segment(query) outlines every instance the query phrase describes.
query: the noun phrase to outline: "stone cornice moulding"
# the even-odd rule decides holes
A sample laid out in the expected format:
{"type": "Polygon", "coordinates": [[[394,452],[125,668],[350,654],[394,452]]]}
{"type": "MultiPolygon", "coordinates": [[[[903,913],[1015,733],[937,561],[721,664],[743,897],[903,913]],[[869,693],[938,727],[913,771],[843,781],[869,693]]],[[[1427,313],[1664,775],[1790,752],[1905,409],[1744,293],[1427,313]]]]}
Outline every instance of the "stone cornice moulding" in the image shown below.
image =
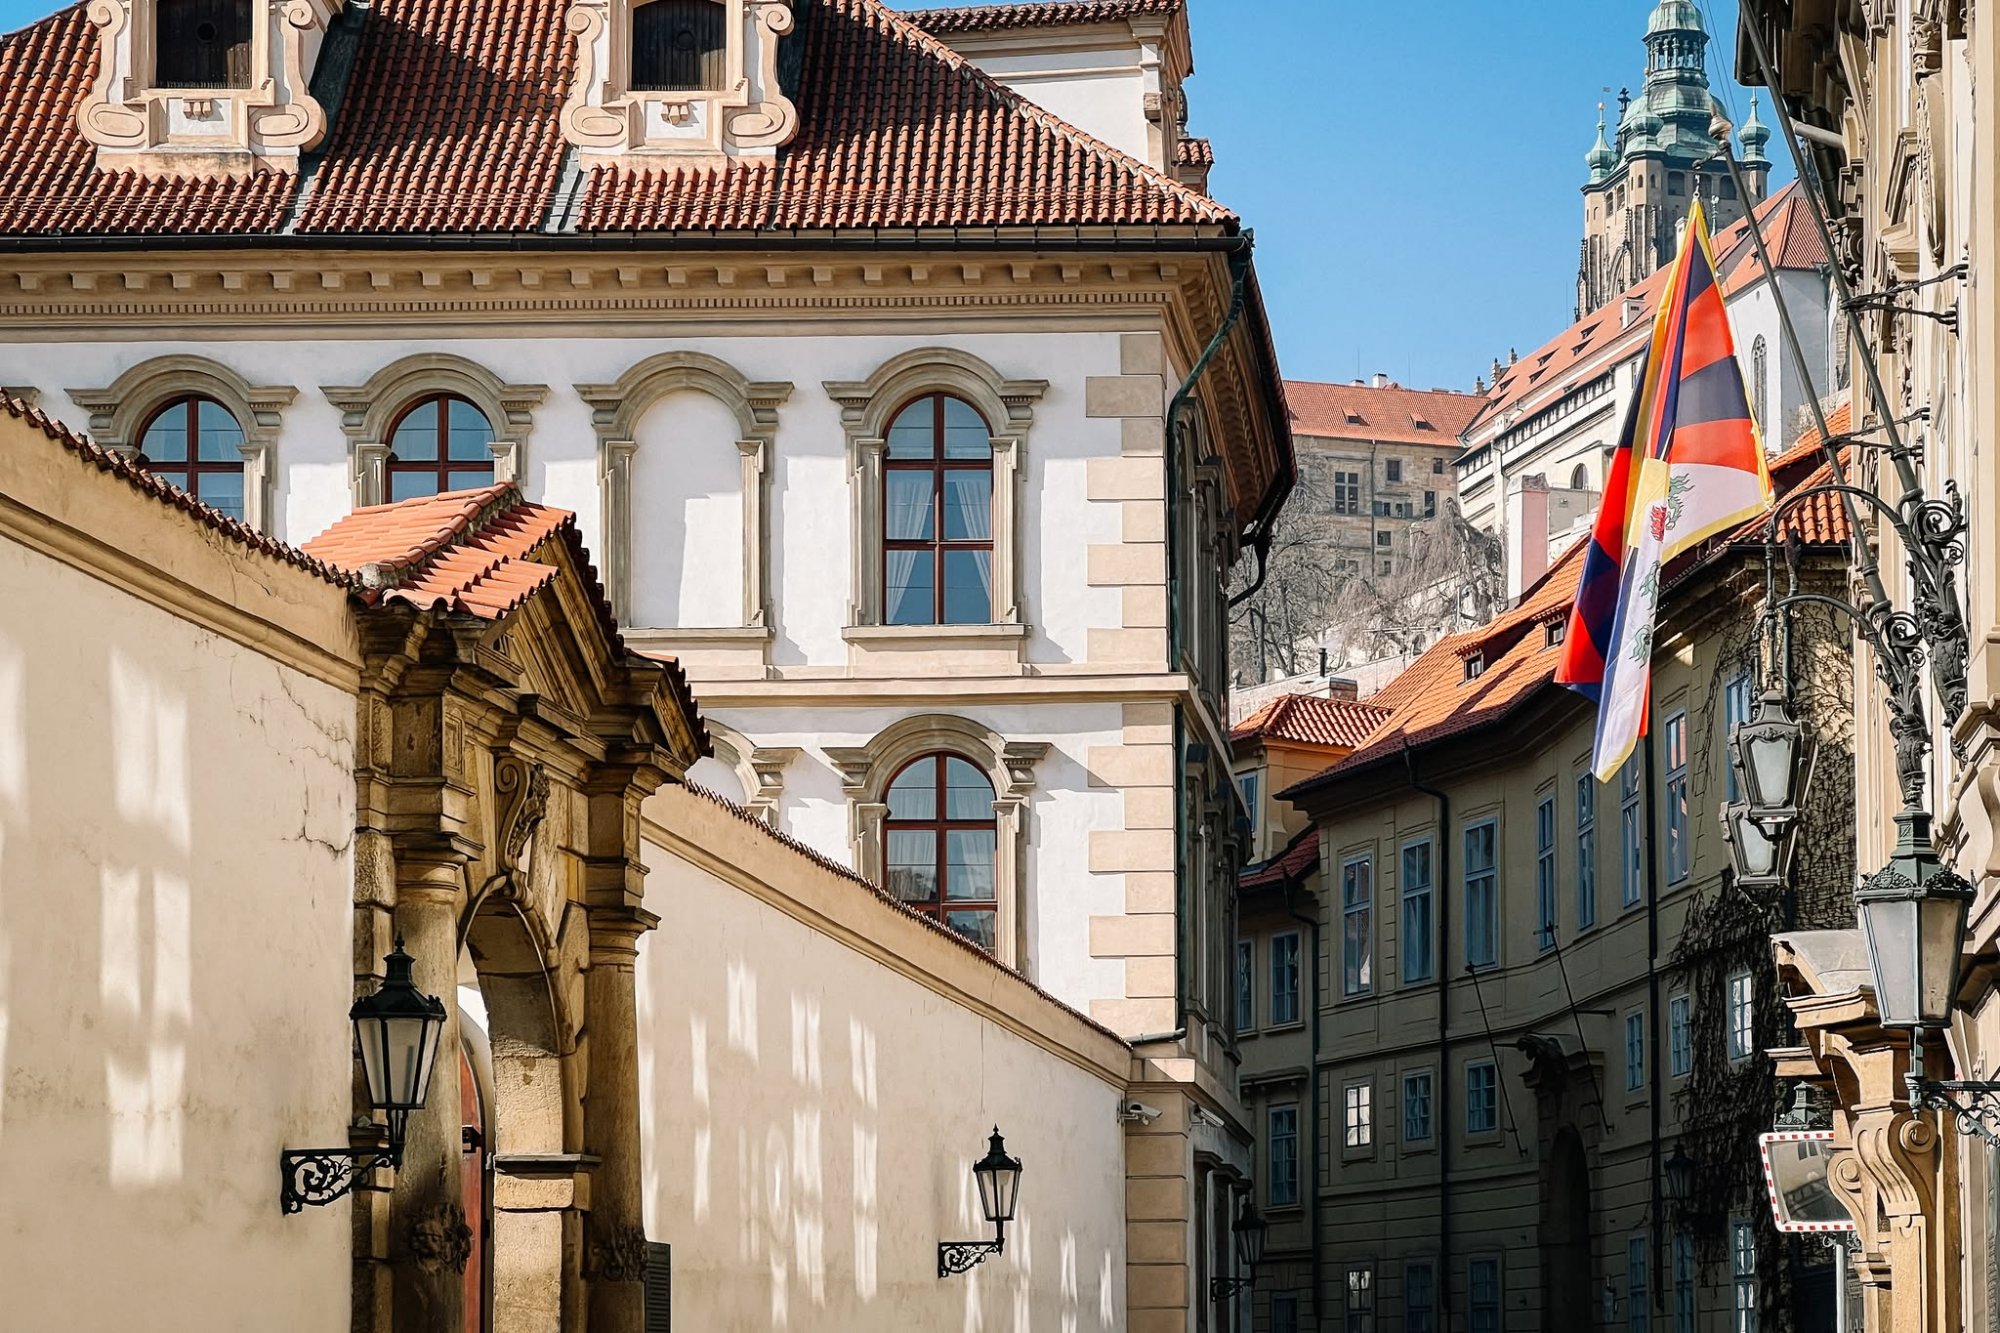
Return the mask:
{"type": "Polygon", "coordinates": [[[98,33],[98,74],[76,110],[81,136],[96,146],[99,169],[205,177],[240,175],[272,164],[294,164],[301,151],[319,145],[329,127],[325,109],[310,93],[312,70],[330,25],[346,0],[256,0],[251,6],[250,69],[244,86],[207,89],[155,87],[157,0],[91,0],[86,14],[98,33]]]}
{"type": "Polygon", "coordinates": [[[146,423],[161,406],[180,396],[197,395],[215,400],[231,413],[243,431],[245,523],[261,531],[268,531],[273,478],[272,455],[283,426],[283,411],[297,399],[297,386],[253,386],[225,364],[203,356],[182,353],[149,358],[126,370],[108,386],[100,389],[72,388],[64,390],[72,402],[90,413],[89,435],[105,447],[129,454],[137,452],[146,423]]]}
{"type": "Polygon", "coordinates": [[[342,414],[342,428],[350,443],[352,481],[357,507],[380,503],[385,496],[384,475],[390,431],[413,400],[431,393],[452,393],[473,403],[487,417],[494,433],[495,480],[517,480],[525,471],[524,444],[532,428],[532,410],[547,399],[548,385],[508,384],[476,362],[448,353],[419,353],[390,362],[361,386],[320,386],[324,395],[342,414]]]}
{"type": "MultiPolygon", "coordinates": [[[[631,615],[632,521],[632,470],[639,423],[656,404],[671,394],[688,391],[702,393],[726,405],[736,417],[740,437],[734,443],[741,459],[743,607],[741,629],[771,630],[774,618],[769,599],[770,536],[767,521],[770,460],[779,425],[779,408],[789,400],[795,387],[790,382],[752,381],[722,359],[693,351],[672,351],[653,355],[631,367],[614,384],[575,384],[576,393],[593,409],[592,422],[598,441],[604,539],[599,554],[611,603],[622,620],[631,615]]],[[[661,637],[671,639],[672,631],[663,630],[661,637]]]]}

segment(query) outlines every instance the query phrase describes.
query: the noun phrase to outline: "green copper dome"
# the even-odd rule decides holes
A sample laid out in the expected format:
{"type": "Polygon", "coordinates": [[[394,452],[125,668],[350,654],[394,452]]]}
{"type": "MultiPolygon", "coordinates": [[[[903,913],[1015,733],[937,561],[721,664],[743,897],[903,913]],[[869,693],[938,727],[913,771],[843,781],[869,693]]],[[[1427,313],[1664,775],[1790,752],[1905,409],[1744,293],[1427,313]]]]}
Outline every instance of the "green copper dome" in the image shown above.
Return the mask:
{"type": "Polygon", "coordinates": [[[1618,162],[1618,155],[1610,146],[1606,137],[1606,127],[1603,109],[1600,104],[1595,143],[1587,155],[1586,162],[1591,174],[1590,179],[1592,184],[1598,184],[1607,178],[1618,162]]]}
{"type": "Polygon", "coordinates": [[[1758,116],[1758,98],[1753,95],[1750,100],[1749,113],[1739,132],[1743,147],[1742,162],[1755,165],[1769,165],[1769,160],[1765,151],[1773,132],[1762,123],[1758,116]]]}
{"type": "Polygon", "coordinates": [[[1627,161],[1640,156],[1663,158],[1673,165],[1688,167],[1715,154],[1716,145],[1708,133],[1713,107],[1706,67],[1707,48],[1710,39],[1694,0],[1659,0],[1650,18],[1644,40],[1648,51],[1646,81],[1620,126],[1619,150],[1627,161]]]}
{"type": "Polygon", "coordinates": [[[1706,28],[1696,4],[1691,0],[1660,0],[1648,22],[1647,36],[1670,32],[1688,32],[1699,33],[1706,37],[1706,28]]]}

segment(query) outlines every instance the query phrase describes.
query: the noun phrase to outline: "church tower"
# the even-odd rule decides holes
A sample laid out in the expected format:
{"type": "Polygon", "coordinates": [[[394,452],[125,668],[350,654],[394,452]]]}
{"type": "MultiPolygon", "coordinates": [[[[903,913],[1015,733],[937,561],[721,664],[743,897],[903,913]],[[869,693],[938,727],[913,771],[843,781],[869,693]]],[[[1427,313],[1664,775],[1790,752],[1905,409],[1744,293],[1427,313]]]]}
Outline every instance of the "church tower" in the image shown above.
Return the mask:
{"type": "Polygon", "coordinates": [[[1648,21],[1646,78],[1637,98],[1621,91],[1614,144],[1608,140],[1601,106],[1596,141],[1585,159],[1590,175],[1583,189],[1585,212],[1575,314],[1580,319],[1673,260],[1680,229],[1695,198],[1702,198],[1713,230],[1727,226],[1764,199],[1771,167],[1764,150],[1771,134],[1757,118],[1755,100],[1741,133],[1742,149],[1738,156],[1750,200],[1740,199],[1709,130],[1718,113],[1705,69],[1709,36],[1694,0],[1659,0],[1648,21]]]}

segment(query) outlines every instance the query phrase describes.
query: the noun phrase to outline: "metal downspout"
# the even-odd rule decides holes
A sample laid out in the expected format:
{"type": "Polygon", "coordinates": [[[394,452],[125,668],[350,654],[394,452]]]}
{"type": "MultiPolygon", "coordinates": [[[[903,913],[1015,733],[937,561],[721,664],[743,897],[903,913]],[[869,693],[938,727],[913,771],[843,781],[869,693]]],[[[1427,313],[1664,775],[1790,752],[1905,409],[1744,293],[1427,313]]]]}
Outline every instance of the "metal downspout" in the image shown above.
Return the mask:
{"type": "Polygon", "coordinates": [[[1453,1264],[1449,1125],[1449,984],[1443,965],[1449,939],[1451,804],[1447,792],[1420,782],[1407,740],[1403,748],[1407,780],[1411,788],[1434,799],[1438,806],[1437,873],[1434,880],[1437,921],[1435,971],[1438,984],[1438,1092],[1436,1121],[1438,1134],[1439,1261],[1437,1275],[1437,1308],[1443,1315],[1439,1327],[1449,1329],[1453,1264]]]}
{"type": "Polygon", "coordinates": [[[1313,1128],[1307,1139],[1310,1157],[1306,1179],[1311,1183],[1308,1219],[1309,1257],[1313,1293],[1312,1304],[1314,1328],[1322,1327],[1322,1304],[1324,1296],[1323,1256],[1321,1246],[1321,1217],[1320,1176],[1322,1137],[1319,1131],[1319,1058],[1322,1036],[1322,1004],[1319,992],[1321,935],[1321,918],[1318,912],[1308,916],[1296,910],[1293,901],[1297,881],[1287,881],[1285,888],[1289,917],[1308,925],[1311,944],[1308,957],[1311,1049],[1308,1062],[1307,1105],[1313,1128]]]}
{"type": "Polygon", "coordinates": [[[1648,724],[1641,754],[1645,769],[1645,827],[1648,955],[1647,962],[1648,1010],[1645,1026],[1647,1049],[1651,1143],[1650,1159],[1653,1271],[1658,1277],[1651,1284],[1655,1310],[1664,1313],[1668,1274],[1664,1268],[1666,1232],[1663,1183],[1661,1047],[1659,1025],[1661,1020],[1659,960],[1660,944],[1659,911],[1660,850],[1655,847],[1655,833],[1658,827],[1654,729],[1648,724]]]}

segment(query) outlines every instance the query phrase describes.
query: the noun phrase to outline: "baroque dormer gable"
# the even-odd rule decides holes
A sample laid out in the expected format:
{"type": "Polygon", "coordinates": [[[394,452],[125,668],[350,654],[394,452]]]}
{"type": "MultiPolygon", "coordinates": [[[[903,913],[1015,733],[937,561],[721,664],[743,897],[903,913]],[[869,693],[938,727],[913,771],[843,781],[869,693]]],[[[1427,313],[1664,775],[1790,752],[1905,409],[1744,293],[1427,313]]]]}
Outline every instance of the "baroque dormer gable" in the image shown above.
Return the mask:
{"type": "Polygon", "coordinates": [[[97,74],[77,113],[81,134],[97,147],[98,165],[108,170],[135,169],[163,174],[241,174],[263,166],[287,166],[325,137],[328,116],[309,86],[329,30],[346,0],[91,0],[87,14],[98,35],[97,74]]]}
{"type": "Polygon", "coordinates": [[[587,156],[644,160],[675,157],[769,156],[795,136],[800,118],[778,79],[779,41],[794,28],[792,0],[571,0],[565,23],[577,46],[577,58],[562,115],[563,137],[587,156]]]}

